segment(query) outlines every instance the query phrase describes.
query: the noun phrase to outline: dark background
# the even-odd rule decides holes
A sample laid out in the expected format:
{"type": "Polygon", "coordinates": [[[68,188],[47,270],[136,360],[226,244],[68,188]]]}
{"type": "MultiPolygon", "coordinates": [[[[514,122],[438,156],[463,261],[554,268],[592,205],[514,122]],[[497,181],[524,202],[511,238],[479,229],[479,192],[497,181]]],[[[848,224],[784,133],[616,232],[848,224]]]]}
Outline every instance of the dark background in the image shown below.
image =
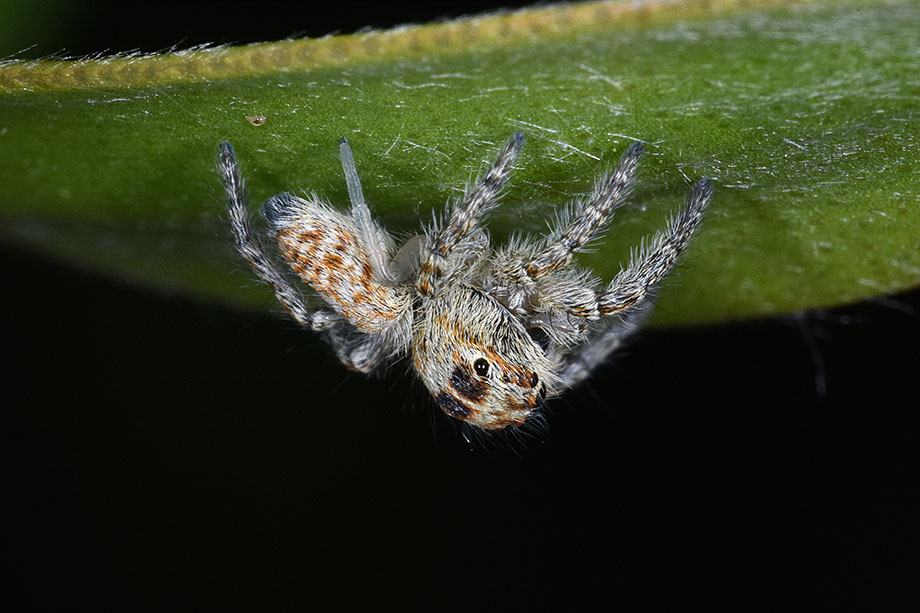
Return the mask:
{"type": "MultiPolygon", "coordinates": [[[[121,285],[9,247],[0,249],[5,272],[3,318],[9,345],[6,384],[13,444],[5,506],[14,512],[6,532],[14,591],[38,607],[84,606],[233,608],[332,607],[540,608],[594,604],[643,609],[701,604],[755,610],[799,608],[892,610],[912,589],[918,573],[916,390],[919,292],[798,316],[696,329],[645,331],[587,386],[551,404],[548,436],[522,443],[500,439],[469,445],[434,411],[420,385],[399,373],[368,381],[343,370],[316,339],[270,313],[245,313],[121,285]]],[[[340,3],[308,11],[305,4],[163,3],[76,4],[85,21],[69,22],[68,35],[35,47],[33,57],[66,49],[71,54],[276,39],[296,34],[312,36],[469,13],[490,3],[426,7],[340,3]]]]}

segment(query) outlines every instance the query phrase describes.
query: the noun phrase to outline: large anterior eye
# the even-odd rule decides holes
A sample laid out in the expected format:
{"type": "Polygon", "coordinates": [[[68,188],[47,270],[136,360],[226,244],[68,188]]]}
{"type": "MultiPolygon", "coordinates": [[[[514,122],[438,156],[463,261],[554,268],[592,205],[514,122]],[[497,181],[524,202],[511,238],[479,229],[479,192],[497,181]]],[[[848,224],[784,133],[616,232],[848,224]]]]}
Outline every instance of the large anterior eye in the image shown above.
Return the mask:
{"type": "Polygon", "coordinates": [[[484,378],[488,376],[489,370],[489,361],[483,358],[478,358],[473,364],[474,369],[477,375],[484,378]]]}

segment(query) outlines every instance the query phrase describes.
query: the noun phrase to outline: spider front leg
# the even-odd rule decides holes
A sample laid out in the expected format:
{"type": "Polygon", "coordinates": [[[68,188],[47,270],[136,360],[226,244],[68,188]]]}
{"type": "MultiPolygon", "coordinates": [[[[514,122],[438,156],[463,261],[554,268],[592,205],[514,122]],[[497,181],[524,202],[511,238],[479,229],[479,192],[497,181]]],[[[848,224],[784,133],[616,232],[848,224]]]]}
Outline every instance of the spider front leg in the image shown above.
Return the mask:
{"type": "MultiPolygon", "coordinates": [[[[423,258],[416,285],[417,290],[424,296],[433,296],[447,272],[448,259],[452,251],[465,243],[478,222],[489,211],[497,206],[497,199],[511,172],[512,166],[524,142],[524,135],[520,132],[515,132],[492,165],[454,209],[447,221],[434,236],[430,236],[423,254],[423,258]]],[[[468,247],[481,250],[485,245],[478,245],[479,241],[473,241],[468,247]]]]}

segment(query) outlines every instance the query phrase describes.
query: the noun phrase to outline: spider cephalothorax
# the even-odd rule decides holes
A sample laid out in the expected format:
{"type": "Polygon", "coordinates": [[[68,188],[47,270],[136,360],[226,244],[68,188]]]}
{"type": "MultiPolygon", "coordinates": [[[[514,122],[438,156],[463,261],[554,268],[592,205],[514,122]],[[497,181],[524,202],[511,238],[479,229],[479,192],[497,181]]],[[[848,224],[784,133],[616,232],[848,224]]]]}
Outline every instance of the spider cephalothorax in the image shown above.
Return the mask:
{"type": "Polygon", "coordinates": [[[522,425],[544,398],[555,396],[587,377],[628,334],[659,281],[667,275],[695,232],[713,191],[708,180],[698,182],[669,226],[638,249],[629,264],[607,285],[572,262],[573,256],[604,231],[615,210],[625,201],[643,148],[638,142],[629,147],[614,170],[599,180],[591,194],[566,208],[548,235],[536,238],[516,237],[506,246],[493,252],[487,234],[477,225],[495,205],[525,137],[516,132],[484,175],[448,211],[444,219],[408,241],[398,250],[389,234],[373,220],[364,198],[348,142],[342,138],[340,152],[352,207],[347,215],[312,196],[303,198],[284,193],[269,199],[261,208],[284,262],[326,305],[314,309],[252,235],[241,176],[233,149],[227,141],[220,145],[219,165],[229,202],[228,210],[238,250],[261,279],[273,288],[280,302],[300,324],[323,334],[345,366],[366,374],[411,352],[413,367],[441,410],[449,416],[487,430],[522,425]]]}
{"type": "Polygon", "coordinates": [[[481,290],[468,285],[456,284],[423,304],[416,314],[412,347],[413,362],[415,369],[441,409],[450,416],[483,428],[492,429],[522,424],[537,405],[553,389],[557,368],[553,361],[528,334],[523,325],[496,300],[481,290]]]}

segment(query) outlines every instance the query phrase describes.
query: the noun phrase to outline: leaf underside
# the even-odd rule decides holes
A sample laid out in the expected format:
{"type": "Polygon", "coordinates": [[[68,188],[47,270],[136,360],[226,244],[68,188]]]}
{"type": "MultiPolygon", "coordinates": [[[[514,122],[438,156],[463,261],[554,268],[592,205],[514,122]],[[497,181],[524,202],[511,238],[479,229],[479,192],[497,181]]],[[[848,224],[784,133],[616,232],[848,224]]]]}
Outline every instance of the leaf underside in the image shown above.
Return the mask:
{"type": "Polygon", "coordinates": [[[150,57],[0,64],[0,238],[151,287],[179,291],[242,306],[264,308],[270,295],[237,260],[229,239],[215,162],[217,143],[229,139],[237,150],[253,206],[280,191],[313,192],[343,207],[348,201],[336,145],[340,136],[350,137],[366,196],[389,231],[411,236],[480,172],[514,130],[529,137],[500,209],[487,222],[496,242],[515,232],[543,232],[555,209],[577,197],[636,139],[647,143],[638,186],[604,238],[578,260],[609,280],[643,237],[662,227],[697,178],[712,177],[717,189],[702,230],[662,292],[655,320],[659,325],[717,321],[836,305],[920,284],[920,129],[920,6],[910,1],[801,3],[690,2],[669,14],[667,3],[616,3],[617,19],[561,19],[574,7],[558,7],[397,31],[150,57]],[[476,36],[448,35],[459,27],[476,29],[476,36]],[[549,10],[557,27],[537,27],[549,10]]]}

